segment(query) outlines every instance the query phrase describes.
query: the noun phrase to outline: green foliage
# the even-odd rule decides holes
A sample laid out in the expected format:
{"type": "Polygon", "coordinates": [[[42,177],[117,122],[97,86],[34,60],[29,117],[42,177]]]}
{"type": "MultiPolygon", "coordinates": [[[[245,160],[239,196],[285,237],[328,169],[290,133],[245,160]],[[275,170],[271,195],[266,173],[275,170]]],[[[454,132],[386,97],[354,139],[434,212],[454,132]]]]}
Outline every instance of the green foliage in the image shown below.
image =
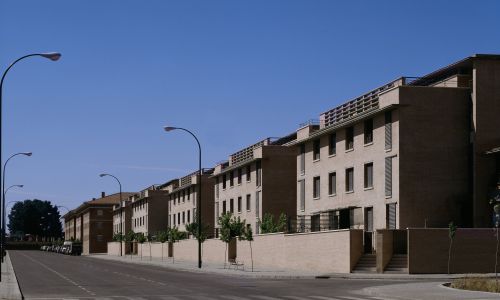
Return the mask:
{"type": "Polygon", "coordinates": [[[135,235],[134,231],[130,230],[129,232],[124,235],[124,241],[126,242],[130,242],[134,241],[135,237],[135,235]]]}
{"type": "Polygon", "coordinates": [[[287,218],[286,214],[282,213],[280,215],[277,221],[278,222],[274,222],[274,217],[271,213],[266,213],[260,222],[260,227],[261,233],[270,233],[283,232],[286,230],[287,222],[287,218]]]}
{"type": "Polygon", "coordinates": [[[145,237],[143,233],[136,233],[135,236],[134,240],[139,243],[142,244],[147,241],[146,236],[145,237]]]}
{"type": "Polygon", "coordinates": [[[113,234],[112,240],[116,242],[120,242],[123,241],[124,237],[121,233],[117,233],[113,234]]]}
{"type": "Polygon", "coordinates": [[[209,225],[206,224],[202,225],[201,231],[201,235],[199,234],[198,229],[198,223],[196,222],[192,222],[194,223],[187,224],[186,227],[187,232],[192,235],[198,240],[203,243],[206,239],[207,239],[210,228],[209,225]]]}
{"type": "Polygon", "coordinates": [[[449,229],[449,237],[452,241],[454,239],[456,232],[457,228],[454,224],[453,222],[450,222],[448,227],[449,229]]]}
{"type": "Polygon", "coordinates": [[[220,232],[220,237],[223,242],[229,243],[233,238],[237,237],[242,236],[245,230],[245,226],[246,220],[241,221],[240,217],[235,217],[230,213],[225,213],[219,217],[218,223],[221,227],[220,232]]]}
{"type": "Polygon", "coordinates": [[[174,243],[186,238],[186,233],[178,230],[178,228],[174,226],[174,227],[170,229],[168,237],[169,242],[174,243]]]}
{"type": "Polygon", "coordinates": [[[253,241],[253,232],[251,226],[247,225],[240,236],[239,235],[239,240],[245,240],[250,242],[253,241]]]}
{"type": "Polygon", "coordinates": [[[30,234],[35,236],[59,238],[63,236],[62,229],[62,225],[60,221],[60,214],[57,206],[52,205],[50,201],[44,201],[36,199],[32,200],[25,200],[21,202],[18,202],[13,206],[11,211],[8,216],[9,220],[8,228],[10,232],[21,232],[24,234],[30,234]]]}
{"type": "Polygon", "coordinates": [[[158,232],[156,236],[158,241],[162,243],[164,243],[168,241],[169,239],[169,235],[168,228],[167,230],[161,231],[158,232]]]}

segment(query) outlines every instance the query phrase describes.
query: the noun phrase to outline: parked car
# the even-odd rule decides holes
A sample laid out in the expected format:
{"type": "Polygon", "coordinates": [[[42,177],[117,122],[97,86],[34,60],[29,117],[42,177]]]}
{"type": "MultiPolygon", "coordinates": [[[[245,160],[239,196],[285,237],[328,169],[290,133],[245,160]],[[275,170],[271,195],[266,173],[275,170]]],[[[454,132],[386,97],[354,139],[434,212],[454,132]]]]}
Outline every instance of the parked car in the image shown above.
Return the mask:
{"type": "Polygon", "coordinates": [[[64,241],[64,246],[63,246],[65,249],[63,253],[65,254],[72,255],[81,255],[82,251],[82,245],[80,242],[66,241],[65,243],[64,241]]]}

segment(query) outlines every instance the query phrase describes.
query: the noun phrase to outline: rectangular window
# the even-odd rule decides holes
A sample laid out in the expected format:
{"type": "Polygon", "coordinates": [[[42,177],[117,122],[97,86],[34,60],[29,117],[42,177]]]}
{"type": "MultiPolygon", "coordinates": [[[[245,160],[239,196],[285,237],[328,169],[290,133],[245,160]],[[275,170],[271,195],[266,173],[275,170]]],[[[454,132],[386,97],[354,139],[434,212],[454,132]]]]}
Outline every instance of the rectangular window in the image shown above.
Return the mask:
{"type": "Polygon", "coordinates": [[[185,224],[185,212],[182,212],[182,223],[185,224]]]}
{"type": "Polygon", "coordinates": [[[369,163],[364,165],[364,188],[372,188],[373,186],[373,163],[369,163]]]}
{"type": "Polygon", "coordinates": [[[373,119],[369,119],[364,121],[364,144],[369,144],[373,142],[373,119]]]}
{"type": "Polygon", "coordinates": [[[352,168],[347,168],[346,171],[345,186],[346,192],[353,192],[354,190],[354,169],[352,168]]]}
{"type": "Polygon", "coordinates": [[[387,197],[391,197],[392,195],[392,157],[386,157],[385,160],[385,196],[387,197]]]}
{"type": "Polygon", "coordinates": [[[354,126],[353,128],[352,126],[345,129],[346,137],[345,142],[345,146],[346,150],[350,150],[354,148],[354,126]]]}
{"type": "Polygon", "coordinates": [[[182,224],[181,223],[180,211],[177,215],[177,218],[178,224],[182,224]]]}
{"type": "Polygon", "coordinates": [[[187,213],[187,223],[190,223],[190,210],[188,210],[187,213]]]}
{"type": "Polygon", "coordinates": [[[300,210],[303,211],[305,210],[305,180],[300,180],[299,183],[299,194],[300,210]]]}
{"type": "Polygon", "coordinates": [[[335,195],[336,193],[336,172],[331,172],[333,173],[329,173],[329,195],[335,195]]]}
{"type": "Polygon", "coordinates": [[[187,190],[187,200],[190,201],[191,188],[189,187],[187,190]]]}
{"type": "Polygon", "coordinates": [[[301,144],[300,147],[300,174],[305,174],[305,144],[301,144]]]}
{"type": "Polygon", "coordinates": [[[221,177],[217,176],[216,179],[215,189],[216,199],[220,198],[219,197],[219,178],[221,177]]]}
{"type": "Polygon", "coordinates": [[[237,182],[239,186],[242,182],[242,170],[240,167],[237,172],[238,172],[238,175],[237,182]]]}
{"type": "Polygon", "coordinates": [[[392,148],[392,113],[393,112],[389,111],[385,113],[385,150],[391,150],[392,148]]]}
{"type": "Polygon", "coordinates": [[[220,215],[218,214],[220,213],[219,208],[219,202],[216,202],[215,204],[216,214],[217,219],[220,215]]]}
{"type": "Polygon", "coordinates": [[[260,208],[259,210],[260,204],[260,191],[257,191],[256,194],[256,217],[259,218],[260,216],[260,208]]]}
{"type": "Polygon", "coordinates": [[[319,160],[320,158],[320,148],[321,150],[320,143],[320,139],[318,139],[313,142],[313,160],[319,160]]]}
{"type": "Polygon", "coordinates": [[[329,136],[329,155],[335,155],[336,153],[336,133],[331,133],[329,136]]]}
{"type": "Polygon", "coordinates": [[[257,161],[256,164],[256,186],[261,186],[262,177],[261,162],[262,161],[257,161]]]}
{"type": "Polygon", "coordinates": [[[319,198],[320,196],[320,177],[318,176],[313,178],[313,198],[319,198]]]}
{"type": "Polygon", "coordinates": [[[226,212],[226,201],[223,201],[223,211],[222,209],[224,215],[226,212]]]}
{"type": "Polygon", "coordinates": [[[251,180],[251,165],[247,165],[246,168],[246,178],[247,182],[250,182],[251,180]]]}
{"type": "Polygon", "coordinates": [[[230,213],[234,213],[234,200],[232,199],[230,199],[230,213]]]}
{"type": "Polygon", "coordinates": [[[185,200],[185,196],[186,192],[184,189],[182,192],[182,201],[184,204],[185,200]]]}
{"type": "Polygon", "coordinates": [[[103,235],[97,235],[97,242],[103,242],[104,238],[103,239],[103,235]]]}
{"type": "Polygon", "coordinates": [[[386,228],[389,229],[396,229],[396,203],[386,204],[386,228]]]}
{"type": "Polygon", "coordinates": [[[247,211],[251,211],[251,196],[252,195],[248,194],[246,196],[246,207],[247,211]]]}
{"type": "Polygon", "coordinates": [[[241,213],[242,197],[240,197],[242,196],[238,197],[237,208],[238,213],[241,213]]]}
{"type": "Polygon", "coordinates": [[[233,187],[234,185],[234,171],[230,171],[230,187],[233,187]]]}
{"type": "Polygon", "coordinates": [[[223,174],[222,179],[222,186],[223,190],[226,189],[226,183],[227,177],[226,179],[226,174],[223,174]]]}

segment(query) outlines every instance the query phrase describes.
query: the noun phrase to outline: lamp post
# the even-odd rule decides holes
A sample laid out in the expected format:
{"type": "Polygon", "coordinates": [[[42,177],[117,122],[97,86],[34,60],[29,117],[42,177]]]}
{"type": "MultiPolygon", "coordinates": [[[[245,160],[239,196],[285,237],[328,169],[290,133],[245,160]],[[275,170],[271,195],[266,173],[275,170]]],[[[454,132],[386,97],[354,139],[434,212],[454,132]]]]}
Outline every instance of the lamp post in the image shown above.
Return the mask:
{"type": "Polygon", "coordinates": [[[190,134],[196,141],[198,146],[199,152],[199,160],[198,183],[198,190],[197,211],[198,233],[198,268],[202,268],[202,260],[201,249],[202,245],[201,240],[202,222],[201,217],[201,208],[202,208],[201,204],[202,184],[201,179],[202,181],[202,152],[200,143],[198,139],[195,134],[193,134],[190,130],[183,128],[179,127],[175,127],[165,126],[164,129],[167,133],[174,130],[181,130],[186,132],[190,134]]]}
{"type": "Polygon", "coordinates": [[[6,217],[5,204],[5,192],[6,194],[5,187],[6,167],[9,161],[14,157],[19,155],[30,156],[32,155],[32,152],[20,152],[12,155],[6,160],[3,166],[2,183],[2,199],[3,197],[2,206],[2,232],[0,241],[1,247],[1,260],[3,263],[5,252],[5,221],[6,217]]]}
{"type": "MultiPolygon", "coordinates": [[[[119,184],[120,210],[120,227],[119,225],[120,230],[120,234],[123,239],[123,224],[122,215],[123,211],[122,196],[122,187],[121,183],[119,179],[113,175],[105,173],[98,175],[101,177],[109,176],[114,178],[118,183],[119,184]]],[[[122,256],[123,255],[122,250],[122,241],[120,241],[120,256],[122,256]]]]}
{"type": "MultiPolygon", "coordinates": [[[[61,56],[61,54],[56,52],[52,52],[48,53],[35,53],[26,55],[21,57],[17,59],[7,67],[2,76],[0,82],[0,164],[2,160],[2,145],[3,147],[2,138],[2,99],[3,83],[6,76],[10,69],[18,62],[24,59],[31,57],[38,56],[43,57],[49,59],[53,61],[57,61],[61,56]]],[[[3,215],[5,204],[4,200],[2,198],[2,204],[1,206],[2,210],[0,214],[3,215]]],[[[3,248],[0,249],[1,259],[3,263],[3,248]]],[[[2,232],[6,231],[2,226],[2,232]]],[[[1,264],[0,266],[0,274],[1,272],[1,264]]],[[[1,281],[1,275],[0,277],[0,283],[1,281]]],[[[2,222],[3,224],[3,219],[2,222]]]]}
{"type": "MultiPolygon", "coordinates": [[[[15,187],[19,188],[23,188],[24,185],[20,185],[16,184],[17,185],[12,185],[7,188],[3,193],[3,198],[5,202],[7,192],[12,188],[15,187]]],[[[5,223],[5,219],[6,211],[4,211],[4,217],[2,219],[2,228],[5,228],[6,224],[5,223]]],[[[6,206],[10,203],[21,202],[19,201],[9,201],[6,206]]],[[[2,259],[3,261],[3,257],[2,255],[2,259]]]]}

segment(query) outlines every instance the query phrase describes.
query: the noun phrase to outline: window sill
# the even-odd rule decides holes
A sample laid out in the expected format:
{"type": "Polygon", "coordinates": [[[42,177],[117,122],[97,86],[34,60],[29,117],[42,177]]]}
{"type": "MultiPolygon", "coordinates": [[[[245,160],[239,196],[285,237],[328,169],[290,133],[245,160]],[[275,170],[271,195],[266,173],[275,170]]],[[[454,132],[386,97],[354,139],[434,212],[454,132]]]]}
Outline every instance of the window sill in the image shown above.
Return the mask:
{"type": "Polygon", "coordinates": [[[247,212],[250,212],[252,210],[247,210],[247,212]]]}
{"type": "Polygon", "coordinates": [[[368,187],[364,188],[364,192],[365,191],[373,190],[374,189],[373,185],[372,187],[368,187]]]}
{"type": "Polygon", "coordinates": [[[392,151],[392,147],[391,149],[385,149],[386,154],[387,152],[391,152],[392,151]]]}
{"type": "Polygon", "coordinates": [[[349,149],[345,150],[345,154],[346,153],[354,151],[354,148],[349,149]]]}
{"type": "Polygon", "coordinates": [[[335,194],[329,194],[329,197],[333,198],[333,197],[337,196],[336,192],[335,194]]]}
{"type": "Polygon", "coordinates": [[[320,158],[313,160],[313,163],[320,161],[320,158]]]}
{"type": "Polygon", "coordinates": [[[319,200],[321,198],[319,197],[313,197],[313,200],[319,200]]]}
{"type": "Polygon", "coordinates": [[[345,194],[350,194],[354,193],[354,190],[350,191],[346,191],[345,194]]]}
{"type": "Polygon", "coordinates": [[[391,199],[393,197],[391,196],[385,196],[385,199],[391,199]]]}
{"type": "Polygon", "coordinates": [[[336,155],[336,153],[332,154],[331,154],[328,156],[329,158],[337,156],[336,155]]]}
{"type": "Polygon", "coordinates": [[[368,142],[370,143],[366,143],[365,142],[364,147],[367,147],[373,145],[373,142],[368,142]]]}

